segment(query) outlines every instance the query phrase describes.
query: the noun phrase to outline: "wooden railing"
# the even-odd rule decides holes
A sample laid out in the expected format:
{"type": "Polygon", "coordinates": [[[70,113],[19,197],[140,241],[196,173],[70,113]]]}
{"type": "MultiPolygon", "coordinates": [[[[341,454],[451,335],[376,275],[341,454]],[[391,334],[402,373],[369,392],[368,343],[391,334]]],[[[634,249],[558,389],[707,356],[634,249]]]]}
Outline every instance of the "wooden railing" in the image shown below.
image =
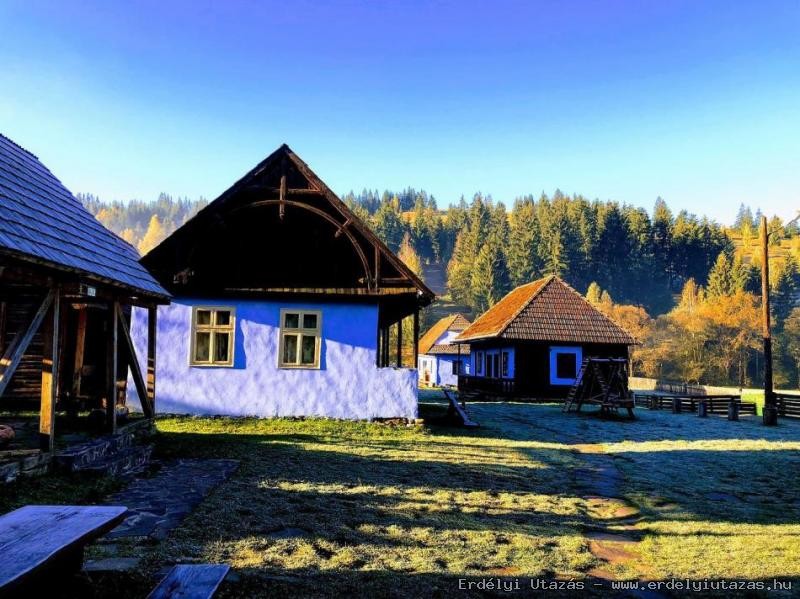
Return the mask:
{"type": "Polygon", "coordinates": [[[796,418],[800,418],[800,395],[794,395],[778,393],[776,397],[778,409],[778,415],[783,417],[796,418]]]}
{"type": "Polygon", "coordinates": [[[479,377],[468,375],[459,375],[458,380],[458,391],[463,392],[476,391],[498,395],[512,395],[515,391],[515,380],[509,379],[479,377]]]}
{"type": "Polygon", "coordinates": [[[729,403],[734,402],[739,404],[739,413],[756,415],[756,404],[752,402],[742,402],[740,396],[736,395],[662,395],[635,393],[635,404],[652,409],[669,409],[675,413],[686,412],[697,412],[698,403],[706,403],[708,414],[723,414],[727,413],[729,403]]]}

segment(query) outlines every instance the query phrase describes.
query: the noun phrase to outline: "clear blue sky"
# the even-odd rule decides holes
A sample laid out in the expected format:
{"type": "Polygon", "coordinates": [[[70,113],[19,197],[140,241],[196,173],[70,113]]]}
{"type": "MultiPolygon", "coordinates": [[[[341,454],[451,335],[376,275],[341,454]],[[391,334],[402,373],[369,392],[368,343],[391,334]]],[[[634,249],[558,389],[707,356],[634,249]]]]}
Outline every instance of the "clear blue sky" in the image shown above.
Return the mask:
{"type": "Polygon", "coordinates": [[[288,142],[335,191],[412,186],[433,192],[441,206],[480,190],[508,203],[517,195],[560,189],[650,207],[659,194],[672,206],[731,222],[741,201],[787,217],[800,207],[800,2],[622,1],[596,2],[304,2],[145,2],[0,0],[0,130],[37,154],[74,191],[94,192],[105,199],[154,199],[159,192],[213,198],[282,142],[288,142]]]}

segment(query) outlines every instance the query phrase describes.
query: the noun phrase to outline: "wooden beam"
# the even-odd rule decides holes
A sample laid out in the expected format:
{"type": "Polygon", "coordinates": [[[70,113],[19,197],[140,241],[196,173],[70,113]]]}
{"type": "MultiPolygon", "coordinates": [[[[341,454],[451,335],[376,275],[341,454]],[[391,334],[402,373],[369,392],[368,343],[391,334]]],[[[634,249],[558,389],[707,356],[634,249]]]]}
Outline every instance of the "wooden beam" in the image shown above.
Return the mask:
{"type": "Polygon", "coordinates": [[[82,377],[84,364],[86,331],[88,316],[88,310],[84,307],[78,308],[75,354],[73,366],[73,374],[72,393],[73,397],[79,396],[81,392],[82,377]]]}
{"type": "Polygon", "coordinates": [[[413,336],[412,340],[413,346],[413,353],[415,368],[418,361],[418,351],[419,329],[419,311],[415,309],[413,313],[413,336]]]}
{"type": "Polygon", "coordinates": [[[397,323],[397,360],[396,364],[398,368],[402,368],[402,317],[397,323]]]}
{"type": "Polygon", "coordinates": [[[371,287],[378,288],[380,284],[381,276],[380,268],[381,256],[380,248],[376,245],[374,245],[374,277],[372,283],[368,282],[368,286],[371,287]]]}
{"type": "Polygon", "coordinates": [[[344,231],[344,229],[352,224],[352,219],[348,218],[337,230],[334,235],[334,238],[339,238],[344,231]]]}
{"type": "Polygon", "coordinates": [[[0,357],[0,396],[1,398],[36,332],[38,331],[43,320],[54,299],[56,293],[52,288],[46,296],[37,310],[34,314],[28,327],[23,334],[22,330],[16,334],[14,338],[8,345],[2,357],[0,357]]]}
{"type": "Polygon", "coordinates": [[[6,332],[7,308],[7,301],[0,301],[0,352],[4,352],[6,332]]]}
{"type": "Polygon", "coordinates": [[[147,350],[147,388],[148,402],[150,405],[154,416],[155,414],[156,369],[157,328],[157,307],[152,306],[148,308],[148,327],[147,350]]]}
{"type": "MultiPolygon", "coordinates": [[[[287,188],[285,192],[287,196],[292,196],[313,195],[322,196],[323,194],[320,190],[309,188],[287,188]]],[[[256,192],[267,195],[280,195],[280,187],[275,187],[259,185],[251,185],[246,188],[246,190],[256,192]]]]}
{"type": "Polygon", "coordinates": [[[118,352],[118,319],[119,303],[114,300],[108,315],[106,335],[106,425],[108,430],[112,433],[116,433],[117,364],[118,352]]]}
{"type": "Polygon", "coordinates": [[[43,335],[42,369],[39,432],[40,449],[45,452],[52,452],[54,448],[55,435],[54,426],[58,387],[59,355],[60,311],[60,290],[56,287],[50,310],[53,316],[46,320],[43,335]]]}
{"type": "Polygon", "coordinates": [[[281,173],[279,195],[279,217],[282,222],[285,215],[285,207],[287,184],[287,163],[285,157],[281,162],[281,173]]]}
{"type": "Polygon", "coordinates": [[[140,365],[130,333],[129,328],[129,324],[123,313],[120,305],[116,303],[117,316],[119,325],[129,358],[129,366],[137,393],[145,416],[148,418],[153,418],[153,410],[149,400],[149,396],[142,373],[140,365]]]}

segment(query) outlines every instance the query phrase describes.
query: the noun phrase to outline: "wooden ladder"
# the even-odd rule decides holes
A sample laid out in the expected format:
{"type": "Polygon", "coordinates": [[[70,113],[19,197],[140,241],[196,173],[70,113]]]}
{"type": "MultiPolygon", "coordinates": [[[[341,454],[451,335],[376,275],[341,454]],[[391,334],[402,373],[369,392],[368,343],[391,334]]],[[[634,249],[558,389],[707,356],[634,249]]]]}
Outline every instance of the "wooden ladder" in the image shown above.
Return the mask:
{"type": "Polygon", "coordinates": [[[571,409],[573,404],[575,401],[579,391],[583,384],[586,370],[589,363],[589,358],[585,358],[582,362],[574,383],[570,389],[566,398],[562,411],[567,412],[571,409]]]}

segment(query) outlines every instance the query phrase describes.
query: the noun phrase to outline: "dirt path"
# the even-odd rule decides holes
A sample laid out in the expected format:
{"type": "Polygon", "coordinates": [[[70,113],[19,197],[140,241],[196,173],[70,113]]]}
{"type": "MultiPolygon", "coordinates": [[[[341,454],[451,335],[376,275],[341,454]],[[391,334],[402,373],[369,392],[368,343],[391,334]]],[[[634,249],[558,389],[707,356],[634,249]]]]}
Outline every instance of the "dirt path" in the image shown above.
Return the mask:
{"type": "MultiPolygon", "coordinates": [[[[604,452],[603,445],[578,443],[572,446],[584,465],[573,470],[578,483],[586,489],[587,513],[595,524],[587,528],[583,536],[588,540],[589,551],[604,564],[594,568],[587,573],[589,577],[604,582],[620,579],[620,570],[628,571],[627,578],[631,571],[639,581],[655,579],[654,573],[641,563],[639,545],[642,537],[638,525],[642,520],[639,510],[624,498],[622,490],[624,476],[614,462],[614,457],[604,452]]],[[[653,591],[631,592],[633,596],[656,599],[667,596],[653,591]]]]}

